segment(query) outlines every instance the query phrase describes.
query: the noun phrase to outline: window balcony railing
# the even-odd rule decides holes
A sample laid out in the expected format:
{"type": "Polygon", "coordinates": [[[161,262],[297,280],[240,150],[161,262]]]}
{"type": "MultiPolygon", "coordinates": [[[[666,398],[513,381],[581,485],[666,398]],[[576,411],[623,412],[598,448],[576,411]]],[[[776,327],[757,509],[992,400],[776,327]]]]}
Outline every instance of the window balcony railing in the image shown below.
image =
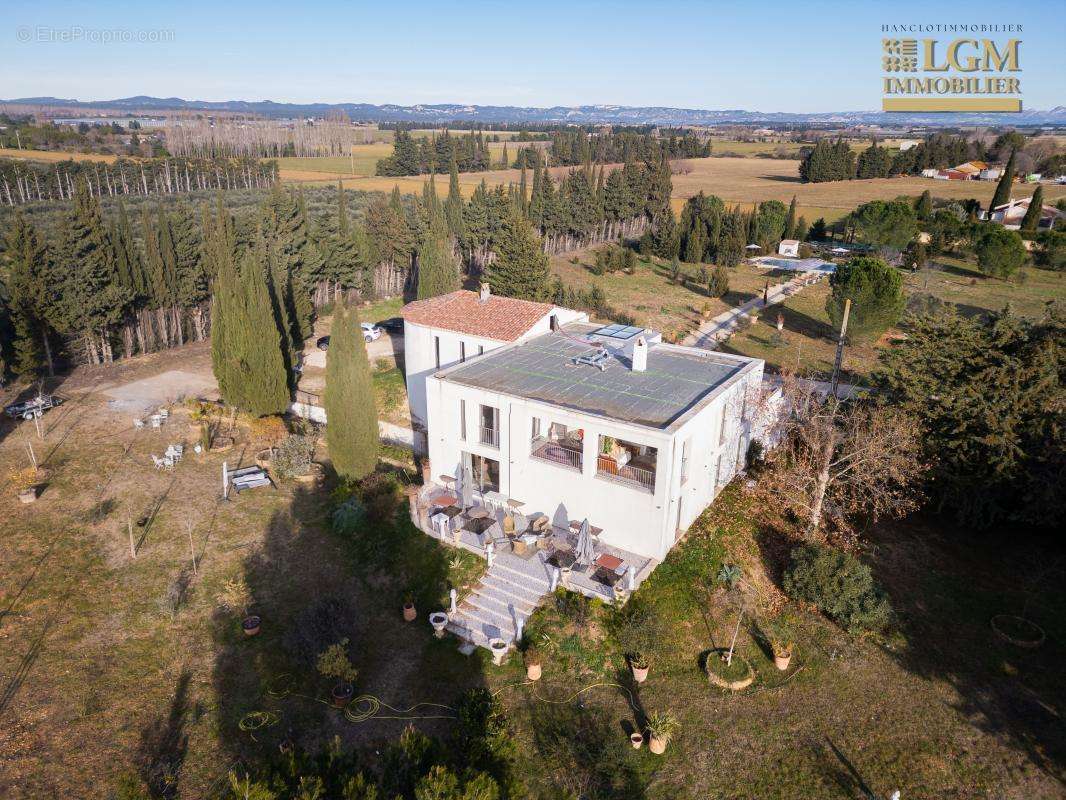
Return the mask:
{"type": "Polygon", "coordinates": [[[487,445],[498,448],[499,446],[499,429],[482,425],[480,428],[480,444],[487,445]]]}
{"type": "Polygon", "coordinates": [[[654,494],[656,474],[655,470],[629,464],[619,466],[615,460],[608,456],[600,455],[597,460],[597,477],[634,487],[654,494]]]}
{"type": "Polygon", "coordinates": [[[583,458],[581,449],[567,443],[542,437],[536,437],[531,442],[531,457],[581,472],[583,468],[583,458]]]}

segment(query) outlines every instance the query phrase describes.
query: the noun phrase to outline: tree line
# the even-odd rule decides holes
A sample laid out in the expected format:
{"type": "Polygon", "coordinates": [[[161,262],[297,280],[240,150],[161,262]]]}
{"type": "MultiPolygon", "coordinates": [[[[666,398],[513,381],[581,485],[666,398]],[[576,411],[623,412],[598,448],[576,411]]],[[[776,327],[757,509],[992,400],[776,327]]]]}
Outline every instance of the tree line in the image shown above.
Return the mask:
{"type": "MultiPolygon", "coordinates": [[[[650,133],[638,133],[630,131],[610,132],[588,132],[583,129],[554,130],[550,137],[550,160],[552,166],[574,166],[590,163],[601,164],[637,161],[657,161],[664,152],[669,159],[708,157],[711,153],[710,141],[702,141],[691,132],[662,138],[650,133]]],[[[514,165],[531,167],[540,148],[523,148],[518,153],[514,165]]]]}
{"type": "Polygon", "coordinates": [[[277,161],[261,162],[254,158],[171,158],[133,159],[121,158],[110,164],[97,162],[71,160],[54,163],[30,162],[0,158],[0,203],[9,207],[48,200],[73,200],[78,184],[83,182],[89,194],[99,197],[169,195],[209,190],[256,189],[267,188],[277,180],[277,161]]]}

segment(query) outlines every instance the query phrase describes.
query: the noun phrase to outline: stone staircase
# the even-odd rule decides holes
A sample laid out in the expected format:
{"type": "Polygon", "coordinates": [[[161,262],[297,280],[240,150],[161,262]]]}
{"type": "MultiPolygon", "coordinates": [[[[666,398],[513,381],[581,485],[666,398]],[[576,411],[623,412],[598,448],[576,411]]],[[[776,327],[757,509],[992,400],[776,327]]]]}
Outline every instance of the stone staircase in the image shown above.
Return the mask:
{"type": "Polygon", "coordinates": [[[465,642],[488,649],[490,639],[500,638],[509,645],[515,645],[517,625],[524,624],[550,591],[550,567],[544,563],[543,553],[537,553],[527,560],[510,554],[497,555],[474,591],[461,602],[447,624],[447,629],[465,642]]]}

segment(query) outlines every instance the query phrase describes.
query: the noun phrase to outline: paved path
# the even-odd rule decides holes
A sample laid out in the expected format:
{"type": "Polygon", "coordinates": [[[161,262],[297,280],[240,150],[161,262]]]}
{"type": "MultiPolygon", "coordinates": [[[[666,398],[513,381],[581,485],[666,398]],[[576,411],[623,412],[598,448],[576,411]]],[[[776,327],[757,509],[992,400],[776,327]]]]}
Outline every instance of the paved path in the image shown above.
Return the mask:
{"type": "MultiPolygon", "coordinates": [[[[752,310],[763,308],[763,299],[761,295],[739,306],[716,316],[704,323],[695,331],[683,340],[681,344],[715,350],[719,343],[730,338],[749,316],[752,310]]],[[[770,287],[767,293],[767,305],[777,304],[798,293],[808,286],[821,280],[825,273],[813,272],[804,272],[789,281],[770,287]]]]}

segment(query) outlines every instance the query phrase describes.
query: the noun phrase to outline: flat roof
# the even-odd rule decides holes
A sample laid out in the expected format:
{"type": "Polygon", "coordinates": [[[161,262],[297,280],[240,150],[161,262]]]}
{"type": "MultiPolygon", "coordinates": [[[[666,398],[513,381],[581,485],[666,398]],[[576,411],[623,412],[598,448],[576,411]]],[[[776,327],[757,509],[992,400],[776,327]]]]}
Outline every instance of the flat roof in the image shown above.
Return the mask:
{"type": "Polygon", "coordinates": [[[574,357],[594,354],[596,347],[582,343],[583,336],[598,330],[596,325],[569,325],[560,333],[549,333],[489,352],[470,362],[457,365],[437,374],[445,380],[640,425],[662,429],[668,427],[687,412],[714,394],[717,389],[755,360],[694,348],[655,344],[649,346],[646,372],[631,371],[629,357],[619,352],[611,352],[604,372],[592,365],[573,363],[574,357]]]}

